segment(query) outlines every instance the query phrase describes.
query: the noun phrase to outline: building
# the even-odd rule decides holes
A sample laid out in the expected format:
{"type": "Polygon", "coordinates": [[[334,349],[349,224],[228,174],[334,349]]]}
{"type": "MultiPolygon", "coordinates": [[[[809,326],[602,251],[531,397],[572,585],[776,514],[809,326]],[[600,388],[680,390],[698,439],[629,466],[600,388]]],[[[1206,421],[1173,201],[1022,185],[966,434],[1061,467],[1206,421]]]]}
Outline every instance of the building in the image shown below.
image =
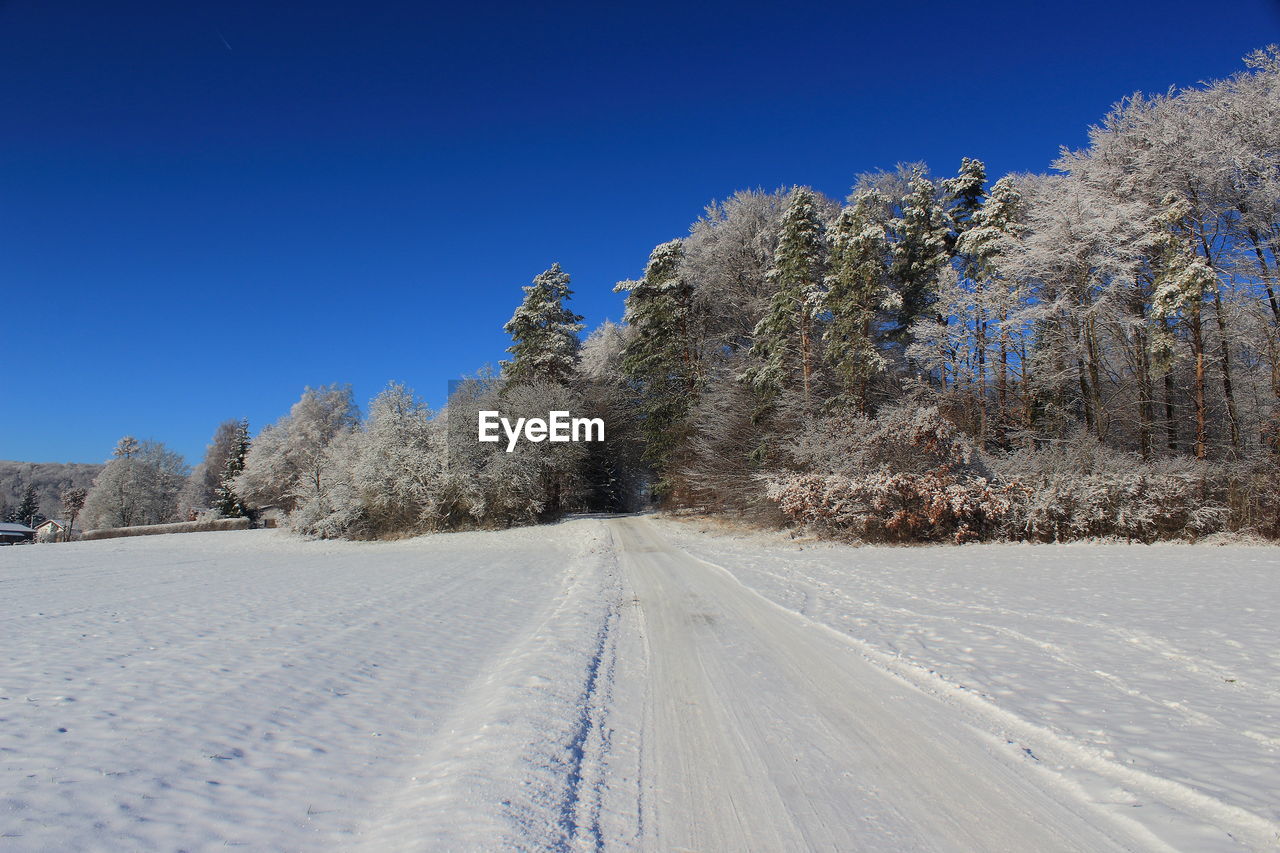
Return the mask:
{"type": "Polygon", "coordinates": [[[59,541],[67,538],[65,534],[67,530],[67,524],[64,520],[50,519],[43,522],[35,527],[35,540],[42,542],[59,541]]]}
{"type": "Polygon", "coordinates": [[[22,524],[14,523],[0,523],[0,543],[9,545],[30,542],[34,541],[36,531],[32,528],[22,524]]]}

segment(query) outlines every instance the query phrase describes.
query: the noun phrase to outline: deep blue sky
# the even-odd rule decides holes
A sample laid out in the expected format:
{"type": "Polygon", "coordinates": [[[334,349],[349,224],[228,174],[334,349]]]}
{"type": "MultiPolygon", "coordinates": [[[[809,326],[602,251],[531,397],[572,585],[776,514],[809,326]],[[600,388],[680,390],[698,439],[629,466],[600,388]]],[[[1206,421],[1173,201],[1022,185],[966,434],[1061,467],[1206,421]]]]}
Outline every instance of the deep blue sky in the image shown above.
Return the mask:
{"type": "Polygon", "coordinates": [[[509,342],[501,330],[531,278],[557,260],[572,275],[576,307],[591,324],[622,314],[612,283],[638,275],[653,244],[683,235],[707,202],[742,188],[808,184],[841,199],[858,172],[918,159],[949,175],[964,155],[986,159],[990,173],[1046,169],[1061,145],[1082,146],[1086,130],[1121,96],[1230,75],[1247,51],[1280,40],[1280,9],[1273,0],[1241,0],[1212,8],[1198,2],[1079,2],[1036,9],[1028,2],[579,4],[490,3],[356,2],[0,0],[0,286],[4,295],[0,459],[101,462],[122,433],[163,440],[196,462],[218,421],[247,415],[255,431],[285,413],[305,385],[350,381],[362,405],[393,378],[440,403],[448,379],[501,359],[509,342]]]}

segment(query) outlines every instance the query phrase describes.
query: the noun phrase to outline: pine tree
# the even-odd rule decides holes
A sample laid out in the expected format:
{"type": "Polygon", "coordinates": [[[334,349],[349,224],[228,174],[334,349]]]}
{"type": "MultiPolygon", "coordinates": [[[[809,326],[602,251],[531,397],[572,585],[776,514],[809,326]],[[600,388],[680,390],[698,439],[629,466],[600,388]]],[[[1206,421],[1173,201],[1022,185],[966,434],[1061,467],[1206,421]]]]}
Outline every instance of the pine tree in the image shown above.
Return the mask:
{"type": "Polygon", "coordinates": [[[557,263],[533,279],[532,286],[524,286],[525,298],[503,329],[513,338],[514,344],[506,350],[513,355],[511,360],[501,362],[503,371],[510,383],[540,381],[567,384],[572,377],[578,360],[579,339],[578,334],[584,327],[581,316],[571,311],[565,304],[572,294],[569,288],[570,277],[557,263]]]}
{"type": "Polygon", "coordinates": [[[949,260],[948,247],[949,230],[947,216],[938,200],[935,185],[922,174],[918,173],[910,180],[908,193],[901,201],[901,215],[890,222],[892,235],[890,276],[898,293],[900,304],[888,337],[904,349],[909,344],[911,326],[919,318],[926,316],[936,300],[935,286],[941,269],[949,260]]]}
{"type": "Polygon", "coordinates": [[[236,423],[234,441],[214,492],[213,508],[224,518],[246,517],[249,513],[234,489],[234,481],[244,469],[250,445],[249,434],[249,427],[247,419],[242,419],[236,423]]]}
{"type": "Polygon", "coordinates": [[[665,474],[687,431],[688,413],[695,397],[700,378],[700,363],[695,325],[692,287],[682,273],[684,245],[679,239],[656,246],[650,254],[643,280],[619,282],[614,291],[627,294],[625,320],[636,332],[623,352],[622,367],[625,374],[638,383],[645,441],[645,458],[659,471],[657,490],[661,493],[674,487],[665,474]]]}
{"type": "Polygon", "coordinates": [[[747,379],[763,392],[773,394],[781,390],[794,371],[799,370],[806,409],[809,404],[818,355],[815,319],[821,308],[827,254],[823,223],[816,206],[813,192],[806,187],[797,187],[783,216],[778,244],[769,278],[776,289],[767,312],[755,328],[752,353],[763,362],[747,372],[747,379]]]}
{"type": "Polygon", "coordinates": [[[43,522],[44,518],[39,511],[39,498],[34,484],[29,484],[25,490],[17,511],[18,522],[31,527],[43,522]]]}
{"type": "MultiPolygon", "coordinates": [[[[1022,195],[1011,178],[1006,176],[996,181],[982,206],[967,217],[966,223],[956,242],[956,250],[965,260],[966,276],[973,284],[976,319],[977,377],[981,392],[985,392],[985,365],[988,346],[988,323],[995,323],[999,332],[996,343],[995,378],[997,412],[1001,426],[1006,421],[1012,344],[1010,339],[1009,317],[1023,303],[1023,296],[1012,283],[1003,280],[998,264],[1001,252],[1010,249],[1013,241],[1024,233],[1022,195]]],[[[985,430],[985,404],[982,409],[984,420],[979,426],[980,440],[985,430]]]]}
{"type": "Polygon", "coordinates": [[[896,307],[896,296],[888,286],[887,271],[888,245],[881,211],[886,207],[883,197],[874,189],[858,193],[852,206],[843,208],[830,231],[830,261],[824,305],[831,318],[824,335],[827,355],[844,386],[846,398],[865,414],[869,407],[868,391],[871,380],[885,368],[885,360],[875,339],[875,325],[879,312],[896,307]]]}
{"type": "Polygon", "coordinates": [[[984,187],[987,179],[985,165],[981,160],[964,157],[957,176],[943,181],[942,185],[945,202],[948,206],[948,214],[954,226],[956,239],[967,231],[973,226],[976,216],[983,206],[985,195],[984,187]]]}

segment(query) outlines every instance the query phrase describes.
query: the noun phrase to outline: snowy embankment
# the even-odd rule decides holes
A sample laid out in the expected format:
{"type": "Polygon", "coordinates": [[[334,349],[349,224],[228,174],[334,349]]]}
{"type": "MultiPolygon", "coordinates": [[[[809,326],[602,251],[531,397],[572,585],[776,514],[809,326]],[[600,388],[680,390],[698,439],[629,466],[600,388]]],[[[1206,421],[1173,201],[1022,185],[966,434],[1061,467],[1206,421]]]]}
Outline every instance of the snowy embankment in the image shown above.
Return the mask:
{"type": "MultiPolygon", "coordinates": [[[[0,850],[161,849],[348,849],[364,842],[372,849],[561,845],[572,831],[583,742],[599,734],[579,706],[600,666],[613,652],[600,639],[617,612],[618,582],[602,526],[585,521],[500,533],[452,534],[393,543],[305,542],[272,530],[186,535],[0,549],[0,791],[0,850]]],[[[608,826],[607,805],[595,802],[596,822],[608,826]]]]}
{"type": "Polygon", "coordinates": [[[920,548],[856,548],[821,542],[789,543],[777,535],[734,532],[705,522],[658,520],[661,531],[687,553],[724,568],[757,593],[855,640],[869,660],[951,704],[977,728],[998,734],[1012,749],[1076,787],[1083,797],[1145,826],[1153,845],[1168,844],[1178,850],[1271,849],[1280,845],[1280,696],[1280,548],[1167,545],[990,545],[920,548]]]}

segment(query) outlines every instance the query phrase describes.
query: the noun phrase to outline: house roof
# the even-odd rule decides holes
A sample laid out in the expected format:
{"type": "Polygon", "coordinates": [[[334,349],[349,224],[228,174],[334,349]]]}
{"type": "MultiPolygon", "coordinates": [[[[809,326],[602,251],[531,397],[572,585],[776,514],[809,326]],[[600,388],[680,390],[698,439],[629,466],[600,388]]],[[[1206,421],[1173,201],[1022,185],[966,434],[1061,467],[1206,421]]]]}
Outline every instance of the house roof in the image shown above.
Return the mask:
{"type": "Polygon", "coordinates": [[[0,533],[35,533],[34,529],[25,525],[16,523],[0,523],[0,533]]]}

